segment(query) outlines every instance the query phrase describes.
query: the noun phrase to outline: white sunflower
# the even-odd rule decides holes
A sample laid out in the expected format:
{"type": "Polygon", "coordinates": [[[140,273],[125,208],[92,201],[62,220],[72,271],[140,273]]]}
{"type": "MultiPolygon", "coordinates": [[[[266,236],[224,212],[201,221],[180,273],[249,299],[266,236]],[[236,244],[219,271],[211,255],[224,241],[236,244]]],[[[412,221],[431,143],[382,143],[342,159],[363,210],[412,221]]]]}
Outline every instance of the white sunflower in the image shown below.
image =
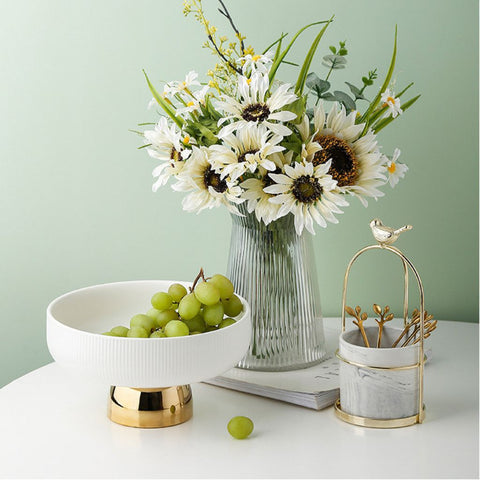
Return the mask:
{"type": "Polygon", "coordinates": [[[388,173],[388,181],[393,189],[398,183],[401,178],[404,178],[405,174],[408,170],[408,166],[397,161],[401,153],[400,149],[395,148],[393,155],[391,159],[385,156],[384,157],[386,161],[386,166],[388,173]]]}
{"type": "Polygon", "coordinates": [[[148,154],[153,158],[163,162],[153,170],[152,175],[158,178],[152,187],[153,191],[157,191],[159,187],[165,184],[172,175],[176,175],[181,172],[188,157],[191,150],[185,147],[194,141],[187,135],[183,135],[181,131],[177,128],[175,124],[169,125],[166,117],[161,117],[157,124],[155,125],[154,130],[148,130],[144,132],[144,136],[150,145],[147,149],[148,154]]]}
{"type": "Polygon", "coordinates": [[[348,206],[343,195],[335,191],[337,182],[327,173],[331,166],[331,159],[325,163],[315,166],[310,161],[296,162],[294,167],[288,165],[284,165],[285,174],[268,174],[275,183],[265,188],[264,191],[274,195],[269,201],[280,206],[278,217],[292,213],[294,217],[295,230],[299,236],[304,228],[314,235],[314,222],[323,227],[327,227],[327,222],[339,223],[334,214],[344,213],[338,206],[348,206]]]}
{"type": "Polygon", "coordinates": [[[211,153],[211,161],[215,168],[220,171],[222,178],[229,176],[235,181],[246,172],[254,173],[260,166],[266,170],[271,171],[276,170],[276,165],[269,157],[273,154],[284,150],[284,147],[277,145],[282,141],[283,137],[274,134],[265,127],[260,125],[251,124],[233,134],[229,134],[221,139],[223,145],[214,145],[210,147],[211,153]]]}
{"type": "Polygon", "coordinates": [[[247,200],[247,211],[250,213],[254,212],[258,222],[262,221],[267,225],[278,218],[278,213],[281,205],[269,202],[274,195],[266,192],[263,189],[275,183],[268,173],[279,173],[283,172],[283,166],[292,163],[293,153],[294,152],[290,151],[286,153],[282,152],[272,154],[271,159],[275,165],[275,169],[273,172],[260,168],[259,173],[260,177],[250,178],[242,182],[240,185],[244,190],[242,197],[247,200]]]}
{"type": "Polygon", "coordinates": [[[220,174],[216,172],[210,160],[210,152],[208,148],[204,147],[199,148],[194,146],[192,149],[192,153],[181,173],[177,176],[178,182],[172,186],[173,190],[190,192],[182,201],[183,209],[189,212],[194,212],[199,213],[206,208],[210,209],[222,205],[226,206],[229,211],[236,214],[241,215],[235,205],[241,203],[245,200],[240,197],[242,190],[239,186],[234,184],[229,178],[221,178],[220,174]]]}
{"type": "Polygon", "coordinates": [[[369,205],[365,197],[378,198],[384,195],[378,188],[386,182],[385,169],[382,163],[382,156],[378,148],[375,134],[370,129],[365,135],[361,136],[365,124],[355,124],[356,112],[354,111],[347,115],[344,107],[334,104],[329,113],[325,114],[322,102],[314,111],[314,127],[316,131],[314,139],[323,148],[315,153],[312,161],[315,166],[331,161],[329,173],[337,183],[336,190],[340,193],[348,193],[358,197],[364,206],[369,205]]]}
{"type": "Polygon", "coordinates": [[[218,123],[220,125],[233,119],[233,122],[223,127],[218,134],[220,139],[250,124],[262,124],[277,135],[286,136],[292,134],[291,130],[280,122],[287,122],[296,118],[296,114],[292,112],[281,110],[284,106],[294,102],[298,97],[294,94],[288,92],[290,84],[282,84],[268,96],[270,85],[268,75],[255,72],[250,79],[242,75],[238,77],[237,98],[224,96],[222,101],[218,101],[218,108],[225,112],[226,116],[220,119],[218,123]]]}

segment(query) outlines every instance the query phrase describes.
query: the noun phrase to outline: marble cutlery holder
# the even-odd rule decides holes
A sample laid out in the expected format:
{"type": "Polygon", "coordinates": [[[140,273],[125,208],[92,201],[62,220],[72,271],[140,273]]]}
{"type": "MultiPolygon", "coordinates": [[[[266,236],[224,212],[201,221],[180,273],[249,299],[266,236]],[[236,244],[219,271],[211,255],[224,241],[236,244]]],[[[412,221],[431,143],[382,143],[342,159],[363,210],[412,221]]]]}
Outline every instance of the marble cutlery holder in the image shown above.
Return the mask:
{"type": "MultiPolygon", "coordinates": [[[[342,410],[349,415],[378,420],[387,420],[400,419],[417,415],[419,411],[420,377],[419,366],[420,344],[411,345],[406,347],[388,348],[403,330],[399,328],[385,326],[383,332],[382,343],[386,348],[365,347],[361,334],[358,329],[345,331],[340,335],[338,356],[340,360],[340,402],[342,410]]],[[[376,345],[378,331],[378,327],[374,326],[365,328],[370,345],[376,345]]]]}

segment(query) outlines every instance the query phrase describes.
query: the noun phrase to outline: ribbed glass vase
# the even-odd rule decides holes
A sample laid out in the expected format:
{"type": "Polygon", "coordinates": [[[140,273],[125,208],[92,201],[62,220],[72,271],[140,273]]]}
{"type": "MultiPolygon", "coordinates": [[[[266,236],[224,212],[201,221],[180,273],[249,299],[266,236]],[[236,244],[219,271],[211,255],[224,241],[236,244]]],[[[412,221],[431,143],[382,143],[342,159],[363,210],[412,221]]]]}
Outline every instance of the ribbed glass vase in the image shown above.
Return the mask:
{"type": "Polygon", "coordinates": [[[321,362],[326,353],[316,268],[310,233],[306,232],[299,236],[295,232],[293,215],[289,214],[268,225],[258,221],[254,214],[249,214],[242,203],[240,210],[245,216],[232,215],[232,225],[231,240],[227,274],[234,284],[236,291],[248,301],[251,307],[252,325],[252,336],[248,352],[236,367],[262,371],[284,371],[304,368],[321,362]]]}

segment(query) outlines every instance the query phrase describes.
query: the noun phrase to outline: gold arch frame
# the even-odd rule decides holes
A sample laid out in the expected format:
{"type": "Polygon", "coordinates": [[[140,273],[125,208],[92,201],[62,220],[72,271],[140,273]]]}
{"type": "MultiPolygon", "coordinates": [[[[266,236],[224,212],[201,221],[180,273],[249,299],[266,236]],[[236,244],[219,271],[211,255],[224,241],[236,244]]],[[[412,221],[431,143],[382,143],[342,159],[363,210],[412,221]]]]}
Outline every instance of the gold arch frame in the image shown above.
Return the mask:
{"type": "MultiPolygon", "coordinates": [[[[419,377],[418,414],[409,417],[383,420],[361,417],[349,414],[341,410],[340,399],[335,404],[335,412],[339,418],[349,423],[362,426],[377,428],[394,428],[412,425],[416,423],[422,423],[425,416],[425,408],[423,401],[424,351],[424,322],[425,314],[424,291],[423,285],[417,270],[409,259],[398,249],[389,245],[377,244],[365,247],[358,251],[352,258],[348,264],[344,278],[342,298],[342,334],[345,330],[345,312],[348,282],[351,269],[356,260],[365,252],[373,250],[385,250],[392,253],[401,258],[404,271],[404,310],[403,308],[404,325],[407,325],[408,315],[408,291],[409,269],[411,270],[417,281],[420,299],[420,331],[419,356],[417,364],[407,367],[410,368],[418,368],[419,372],[419,377]]],[[[403,367],[382,367],[371,365],[363,365],[360,367],[370,369],[399,370],[406,369],[403,367]]],[[[342,361],[348,363],[352,363],[339,356],[337,351],[337,357],[342,361]]]]}

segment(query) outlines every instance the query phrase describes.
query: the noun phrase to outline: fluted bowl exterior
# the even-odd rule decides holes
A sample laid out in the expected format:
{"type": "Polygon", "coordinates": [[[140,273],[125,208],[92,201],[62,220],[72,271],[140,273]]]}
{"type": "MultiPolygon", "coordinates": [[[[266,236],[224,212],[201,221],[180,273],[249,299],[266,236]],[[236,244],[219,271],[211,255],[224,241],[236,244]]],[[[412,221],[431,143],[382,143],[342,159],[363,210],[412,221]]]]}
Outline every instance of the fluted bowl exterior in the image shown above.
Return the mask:
{"type": "Polygon", "coordinates": [[[128,326],[130,318],[134,315],[148,310],[151,296],[158,291],[166,291],[171,283],[181,283],[188,287],[188,282],[146,280],[110,283],[92,286],[69,292],[52,301],[47,308],[47,344],[52,357],[61,365],[79,373],[88,375],[111,385],[141,388],[152,388],[186,384],[202,381],[220,374],[233,367],[243,356],[248,348],[251,334],[250,311],[248,303],[240,296],[244,307],[235,324],[214,331],[189,336],[152,339],[148,338],[133,338],[106,336],[101,334],[118,325],[128,326]]]}

